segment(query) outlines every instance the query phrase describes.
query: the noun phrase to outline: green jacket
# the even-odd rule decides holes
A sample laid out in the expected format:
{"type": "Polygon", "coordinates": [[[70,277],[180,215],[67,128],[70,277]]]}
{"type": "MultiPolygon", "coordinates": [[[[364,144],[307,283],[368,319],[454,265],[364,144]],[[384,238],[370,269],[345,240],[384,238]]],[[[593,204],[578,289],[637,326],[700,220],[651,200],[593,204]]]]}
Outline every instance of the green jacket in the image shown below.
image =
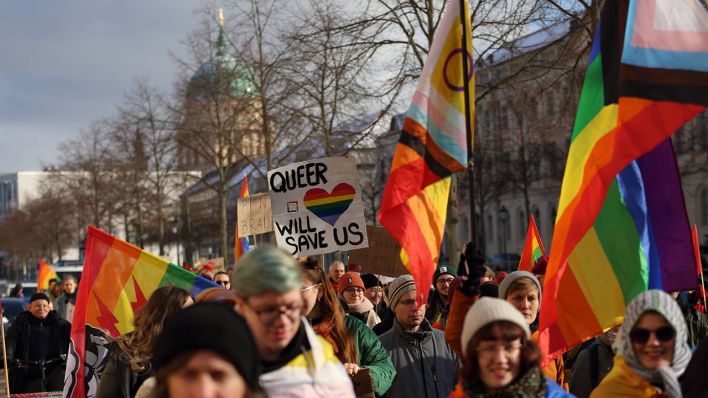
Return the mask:
{"type": "Polygon", "coordinates": [[[361,321],[351,316],[345,316],[345,324],[352,335],[357,352],[358,364],[360,368],[369,368],[373,380],[374,390],[377,396],[381,396],[387,392],[391,385],[393,380],[396,375],[396,371],[388,352],[381,343],[377,335],[361,321]]]}

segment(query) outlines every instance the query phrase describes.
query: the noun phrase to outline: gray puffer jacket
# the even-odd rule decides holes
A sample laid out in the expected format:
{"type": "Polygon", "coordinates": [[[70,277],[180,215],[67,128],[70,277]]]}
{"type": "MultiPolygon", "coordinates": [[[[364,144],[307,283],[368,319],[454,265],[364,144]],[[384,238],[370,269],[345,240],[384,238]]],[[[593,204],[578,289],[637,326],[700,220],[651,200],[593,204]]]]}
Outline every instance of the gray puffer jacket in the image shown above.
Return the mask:
{"type": "Polygon", "coordinates": [[[456,382],[455,375],[456,356],[444,339],[444,332],[433,329],[428,321],[424,319],[418,332],[408,332],[404,331],[398,320],[394,320],[392,329],[380,336],[381,343],[389,352],[397,372],[392,384],[386,395],[389,398],[409,397],[432,398],[445,398],[453,391],[456,382]]]}

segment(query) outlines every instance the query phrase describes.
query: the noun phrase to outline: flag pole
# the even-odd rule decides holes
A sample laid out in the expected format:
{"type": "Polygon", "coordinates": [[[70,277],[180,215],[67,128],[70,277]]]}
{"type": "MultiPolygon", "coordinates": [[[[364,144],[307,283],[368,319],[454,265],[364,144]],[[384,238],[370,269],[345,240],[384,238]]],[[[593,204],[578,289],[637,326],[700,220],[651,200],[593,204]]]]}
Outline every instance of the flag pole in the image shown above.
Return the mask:
{"type": "MultiPolygon", "coordinates": [[[[4,325],[0,325],[0,333],[2,344],[3,363],[4,367],[4,371],[5,389],[6,397],[10,398],[9,379],[8,375],[9,371],[7,364],[6,348],[6,344],[4,330],[4,325]]],[[[0,314],[0,318],[2,317],[0,314]]]]}
{"type": "Polygon", "coordinates": [[[471,240],[476,248],[477,244],[476,217],[475,195],[474,186],[474,166],[472,154],[473,148],[472,124],[470,95],[469,94],[470,90],[468,77],[471,65],[467,64],[469,59],[471,62],[471,55],[467,47],[467,24],[465,0],[459,0],[460,12],[460,17],[462,29],[462,44],[463,90],[465,114],[465,122],[467,151],[468,161],[467,167],[470,210],[470,222],[471,240]]]}

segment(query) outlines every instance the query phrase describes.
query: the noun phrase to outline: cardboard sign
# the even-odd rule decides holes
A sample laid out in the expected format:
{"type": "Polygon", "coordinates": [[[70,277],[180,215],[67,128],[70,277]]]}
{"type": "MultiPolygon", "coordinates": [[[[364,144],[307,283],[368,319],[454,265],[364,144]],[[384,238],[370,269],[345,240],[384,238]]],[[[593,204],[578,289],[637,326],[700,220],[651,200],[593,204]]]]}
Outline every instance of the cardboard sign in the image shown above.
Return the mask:
{"type": "Polygon", "coordinates": [[[296,163],[269,171],[268,182],[272,207],[274,229],[277,245],[294,256],[313,255],[368,247],[365,222],[355,160],[351,158],[341,157],[332,157],[296,163]]]}
{"type": "Polygon", "coordinates": [[[242,198],[237,198],[237,217],[238,235],[242,237],[259,234],[267,233],[273,231],[272,213],[270,197],[268,193],[261,193],[242,198]]]}
{"type": "Polygon", "coordinates": [[[403,265],[400,258],[401,247],[398,243],[383,227],[379,227],[367,225],[366,227],[369,245],[367,249],[355,250],[349,251],[349,270],[355,271],[372,273],[392,277],[397,277],[404,274],[410,273],[403,265]]]}
{"type": "Polygon", "coordinates": [[[374,386],[373,385],[373,380],[370,373],[370,369],[366,368],[361,368],[355,376],[351,376],[352,383],[354,387],[354,391],[357,398],[375,398],[374,386]]]}

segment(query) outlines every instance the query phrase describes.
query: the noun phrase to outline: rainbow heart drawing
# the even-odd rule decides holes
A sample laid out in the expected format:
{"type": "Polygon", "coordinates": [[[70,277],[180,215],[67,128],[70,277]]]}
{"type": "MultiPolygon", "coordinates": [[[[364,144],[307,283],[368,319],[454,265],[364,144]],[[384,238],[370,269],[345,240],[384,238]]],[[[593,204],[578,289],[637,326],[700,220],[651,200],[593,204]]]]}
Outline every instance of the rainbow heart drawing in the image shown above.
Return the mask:
{"type": "Polygon", "coordinates": [[[346,212],[353,201],[356,192],[353,186],[346,183],[340,183],[334,187],[331,193],[321,188],[314,188],[307,191],[304,197],[304,204],[307,209],[326,222],[333,226],[344,212],[346,212]]]}

